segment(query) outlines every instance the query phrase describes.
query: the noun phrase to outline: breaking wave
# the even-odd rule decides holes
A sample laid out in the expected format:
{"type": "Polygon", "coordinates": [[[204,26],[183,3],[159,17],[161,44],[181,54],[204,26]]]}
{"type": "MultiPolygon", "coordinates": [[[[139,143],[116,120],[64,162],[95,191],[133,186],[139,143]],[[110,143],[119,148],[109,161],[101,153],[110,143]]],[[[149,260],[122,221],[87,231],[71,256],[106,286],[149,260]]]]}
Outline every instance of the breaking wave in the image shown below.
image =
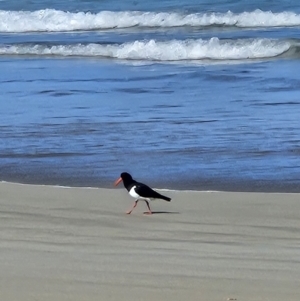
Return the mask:
{"type": "Polygon", "coordinates": [[[94,43],[86,44],[62,45],[28,44],[0,45],[0,55],[26,55],[49,56],[60,56],[65,57],[69,56],[92,57],[102,57],[115,59],[130,60],[164,61],[201,60],[237,60],[260,59],[266,59],[276,57],[284,54],[294,49],[298,49],[298,43],[294,41],[284,40],[276,40],[263,38],[231,40],[221,40],[217,38],[212,38],[208,40],[201,39],[191,40],[175,40],[165,41],[147,40],[137,41],[120,44],[98,44],[94,43]]]}
{"type": "Polygon", "coordinates": [[[191,13],[191,14],[172,12],[157,12],[123,11],[118,12],[108,11],[102,11],[96,14],[92,13],[79,12],[75,13],[51,9],[45,9],[32,12],[28,11],[6,11],[0,10],[0,32],[45,32],[78,31],[103,30],[118,28],[145,27],[151,28],[156,27],[162,28],[183,27],[233,26],[245,28],[268,27],[283,27],[300,26],[300,15],[293,12],[284,12],[274,13],[270,11],[266,11],[256,10],[251,12],[235,13],[231,12],[223,13],[212,12],[204,13],[191,13]]]}

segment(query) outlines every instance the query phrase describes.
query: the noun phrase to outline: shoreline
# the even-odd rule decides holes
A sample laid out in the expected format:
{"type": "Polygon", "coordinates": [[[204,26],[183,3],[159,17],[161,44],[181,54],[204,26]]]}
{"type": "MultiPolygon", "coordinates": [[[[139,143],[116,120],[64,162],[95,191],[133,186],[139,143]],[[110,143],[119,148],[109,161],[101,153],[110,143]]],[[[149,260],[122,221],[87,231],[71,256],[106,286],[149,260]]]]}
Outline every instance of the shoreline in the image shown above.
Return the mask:
{"type": "MultiPolygon", "coordinates": [[[[186,193],[229,193],[262,194],[293,194],[300,195],[300,191],[293,192],[281,191],[242,191],[220,190],[207,190],[185,189],[177,189],[161,188],[153,187],[153,189],[159,191],[163,192],[186,193]]],[[[0,180],[0,185],[2,184],[17,185],[25,186],[40,187],[49,187],[67,189],[80,189],[109,190],[113,191],[116,190],[122,190],[126,189],[123,186],[115,187],[112,185],[111,187],[91,186],[73,186],[54,184],[27,183],[16,182],[12,182],[3,180],[0,180]]]]}
{"type": "MultiPolygon", "coordinates": [[[[182,191],[193,191],[198,192],[207,191],[222,192],[263,193],[300,193],[300,182],[295,181],[293,182],[288,181],[284,182],[276,181],[253,181],[249,183],[244,180],[239,183],[235,183],[234,181],[230,181],[227,183],[222,182],[220,183],[212,181],[203,182],[197,185],[194,183],[182,183],[182,181],[173,183],[167,182],[164,186],[161,182],[148,180],[140,180],[143,182],[154,188],[159,190],[182,191]]],[[[58,182],[56,181],[38,181],[34,180],[26,181],[20,181],[14,178],[6,180],[0,178],[0,183],[13,183],[25,185],[57,186],[75,188],[93,188],[114,189],[113,184],[115,179],[111,179],[111,181],[73,181],[71,180],[67,181],[63,180],[58,182]]]]}

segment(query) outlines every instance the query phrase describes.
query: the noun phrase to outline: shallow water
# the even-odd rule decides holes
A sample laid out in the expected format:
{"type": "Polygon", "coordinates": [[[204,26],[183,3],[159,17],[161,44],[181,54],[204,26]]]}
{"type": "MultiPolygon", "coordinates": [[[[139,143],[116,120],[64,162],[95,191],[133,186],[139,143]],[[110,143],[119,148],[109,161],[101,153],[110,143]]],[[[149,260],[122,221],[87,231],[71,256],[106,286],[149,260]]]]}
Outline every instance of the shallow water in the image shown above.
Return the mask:
{"type": "Polygon", "coordinates": [[[300,113],[299,8],[293,6],[293,1],[273,1],[272,12],[267,8],[267,2],[246,4],[242,2],[220,1],[211,8],[205,0],[198,6],[192,0],[183,8],[178,1],[156,1],[149,3],[124,1],[119,8],[108,2],[84,1],[69,1],[63,4],[53,1],[32,2],[25,7],[24,2],[2,1],[0,5],[0,62],[1,66],[0,79],[0,156],[1,180],[64,185],[109,186],[122,171],[129,171],[138,179],[160,188],[221,190],[299,191],[300,175],[300,113]],[[68,26],[62,32],[58,25],[68,26]],[[107,30],[109,21],[115,25],[107,30]],[[38,21],[34,15],[43,16],[38,21]],[[13,22],[12,14],[18,21],[13,22]],[[295,22],[292,27],[287,22],[295,22]],[[23,9],[27,11],[25,19],[23,9]]]}

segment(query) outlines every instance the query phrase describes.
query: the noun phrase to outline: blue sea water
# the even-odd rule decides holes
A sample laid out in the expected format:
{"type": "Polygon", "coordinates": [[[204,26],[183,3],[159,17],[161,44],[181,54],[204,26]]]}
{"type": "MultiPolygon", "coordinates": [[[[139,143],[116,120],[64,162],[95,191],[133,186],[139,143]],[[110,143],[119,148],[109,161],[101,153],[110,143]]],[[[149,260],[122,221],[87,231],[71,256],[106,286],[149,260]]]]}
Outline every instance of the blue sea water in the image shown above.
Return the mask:
{"type": "Polygon", "coordinates": [[[136,178],[158,188],[212,190],[261,191],[300,191],[300,7],[296,1],[197,1],[193,0],[115,1],[70,0],[66,1],[15,1],[1,0],[0,8],[0,180],[28,183],[109,187],[122,171],[128,171],[136,178]]]}

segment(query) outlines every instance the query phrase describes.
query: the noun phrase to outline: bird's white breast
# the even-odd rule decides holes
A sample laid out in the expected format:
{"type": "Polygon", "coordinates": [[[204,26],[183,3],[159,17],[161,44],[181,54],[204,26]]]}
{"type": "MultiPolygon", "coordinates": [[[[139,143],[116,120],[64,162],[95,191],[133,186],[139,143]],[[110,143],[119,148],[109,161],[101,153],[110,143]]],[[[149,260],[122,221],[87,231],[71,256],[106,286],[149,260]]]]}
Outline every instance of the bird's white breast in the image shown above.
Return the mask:
{"type": "Polygon", "coordinates": [[[131,196],[136,199],[141,199],[150,201],[151,200],[150,198],[146,198],[141,196],[137,194],[135,190],[136,186],[133,186],[130,190],[129,192],[130,196],[131,196]]]}
{"type": "Polygon", "coordinates": [[[136,186],[134,186],[130,189],[129,193],[131,197],[132,196],[134,198],[140,198],[140,197],[136,192],[135,190],[136,186]]]}

